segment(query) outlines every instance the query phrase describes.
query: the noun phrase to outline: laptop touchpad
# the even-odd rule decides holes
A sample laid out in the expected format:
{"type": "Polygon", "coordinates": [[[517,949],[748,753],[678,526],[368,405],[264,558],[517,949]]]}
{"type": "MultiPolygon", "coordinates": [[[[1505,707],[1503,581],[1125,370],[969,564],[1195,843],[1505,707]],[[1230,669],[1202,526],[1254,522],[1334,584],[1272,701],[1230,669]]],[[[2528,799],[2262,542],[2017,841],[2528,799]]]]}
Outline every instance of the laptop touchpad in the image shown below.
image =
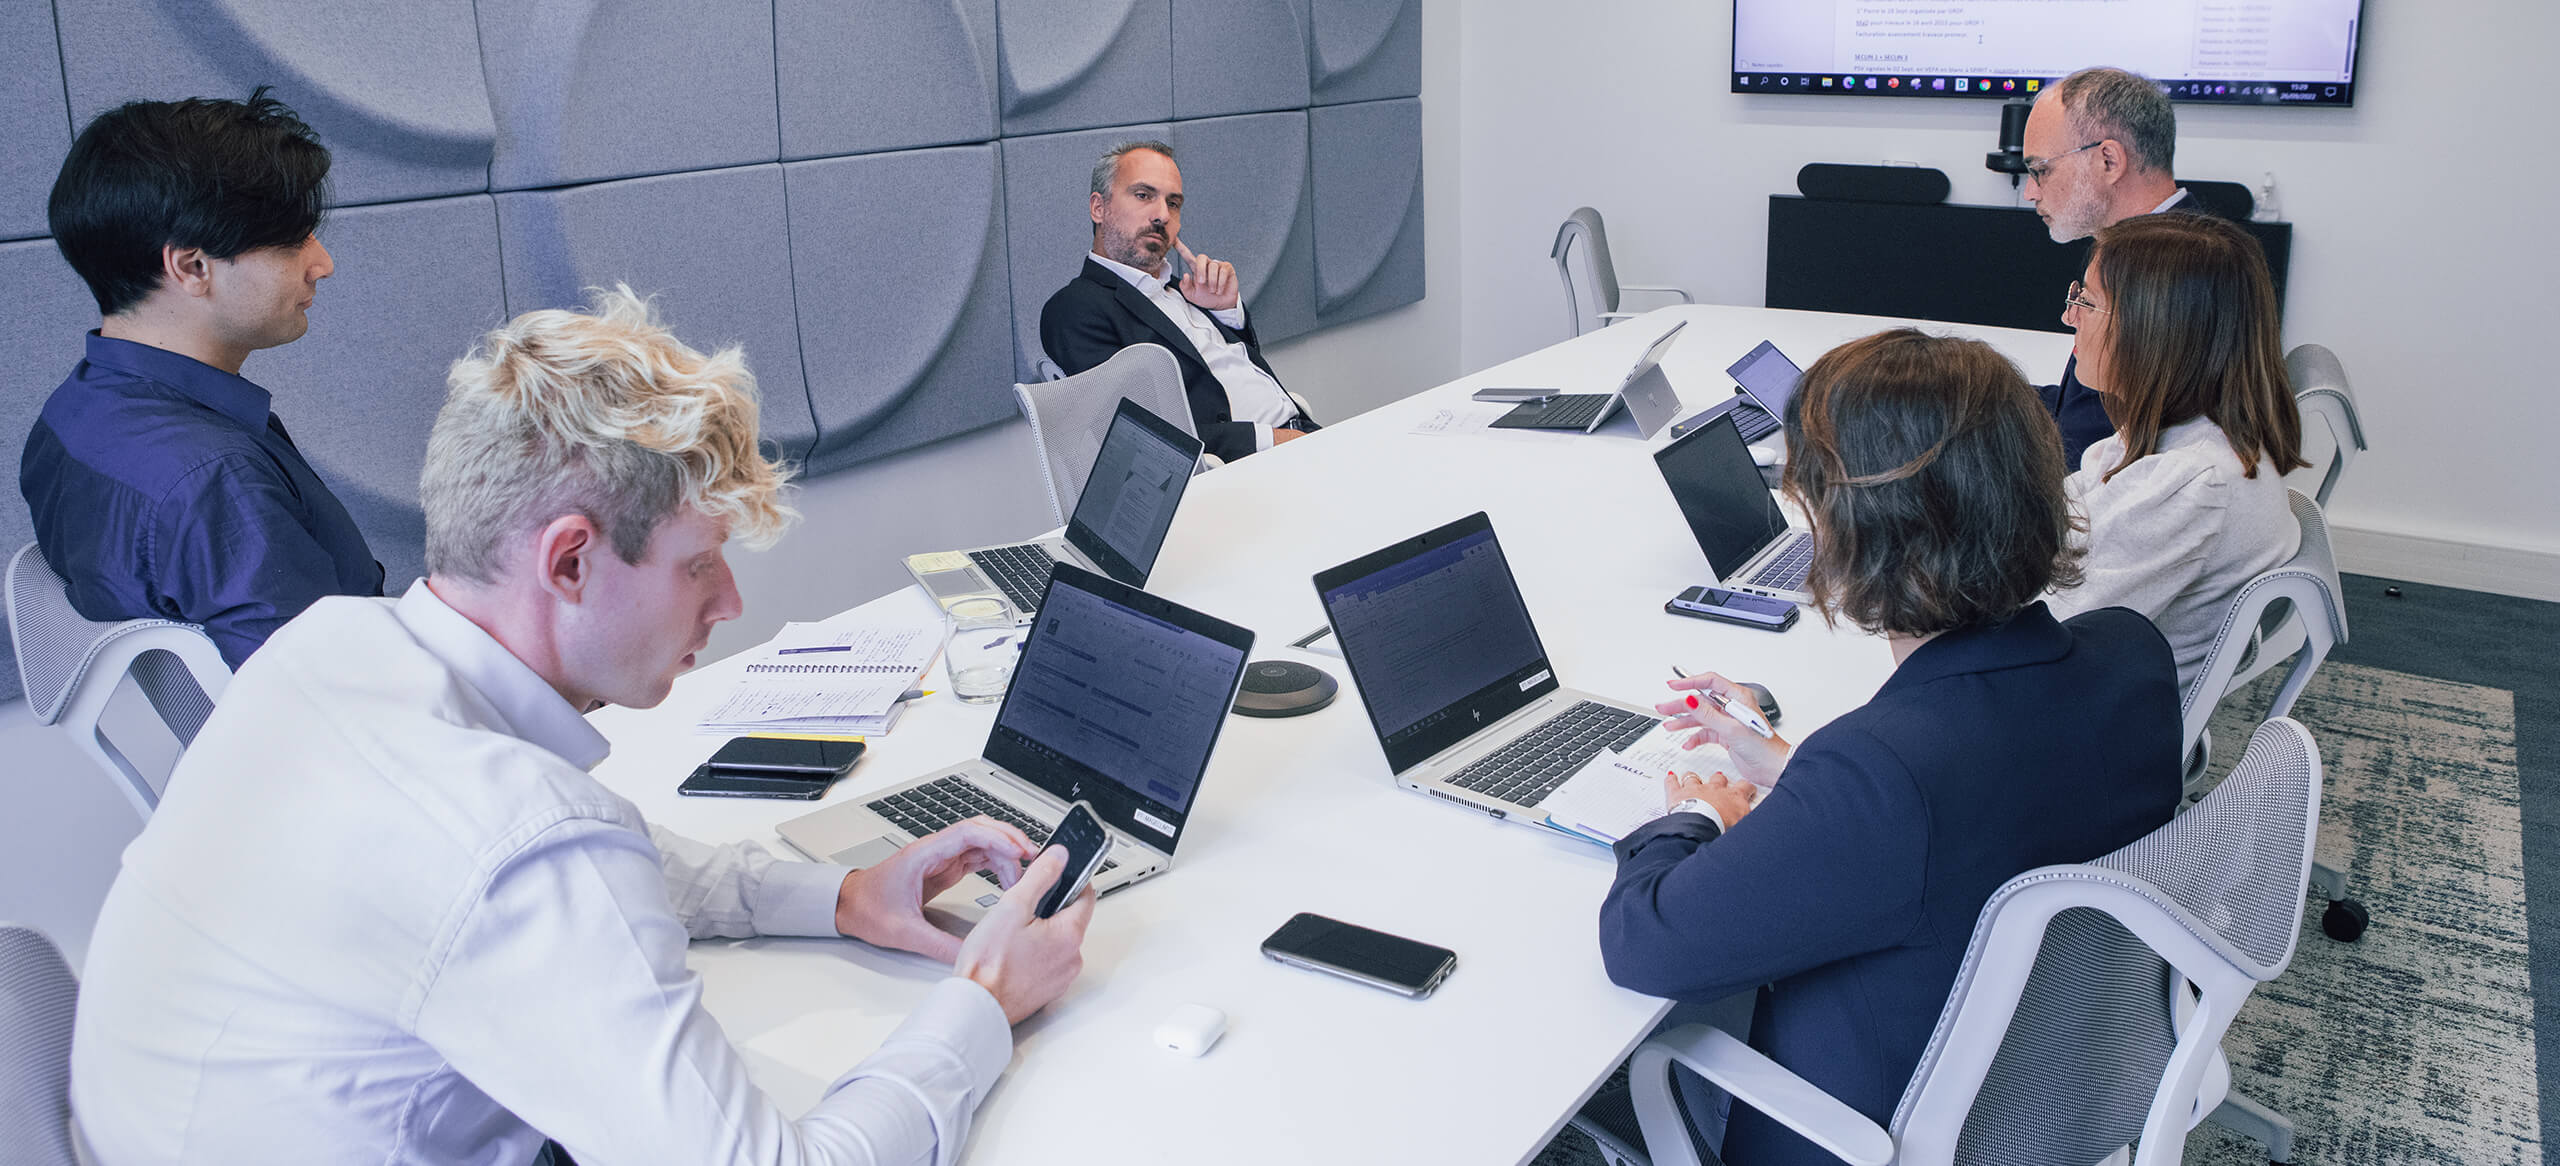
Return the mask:
{"type": "Polygon", "coordinates": [[[889,837],[875,837],[866,841],[830,855],[828,861],[858,869],[866,868],[877,865],[895,854],[903,844],[889,837]]]}

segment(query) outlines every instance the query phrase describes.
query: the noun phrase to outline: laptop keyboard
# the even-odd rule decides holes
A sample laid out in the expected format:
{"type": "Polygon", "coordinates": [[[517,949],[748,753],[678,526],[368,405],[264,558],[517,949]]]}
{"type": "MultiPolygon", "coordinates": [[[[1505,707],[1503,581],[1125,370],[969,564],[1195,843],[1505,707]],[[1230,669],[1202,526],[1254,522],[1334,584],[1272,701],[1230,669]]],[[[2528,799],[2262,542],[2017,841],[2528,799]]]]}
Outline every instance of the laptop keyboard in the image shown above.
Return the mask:
{"type": "Polygon", "coordinates": [[[1582,428],[1588,426],[1613,400],[1609,394],[1576,394],[1555,397],[1532,410],[1524,411],[1517,409],[1494,422],[1495,427],[1565,428],[1582,428]]]}
{"type": "Polygon", "coordinates": [[[1751,582],[1755,585],[1775,590],[1800,590],[1808,571],[1814,551],[1813,539],[1797,534],[1783,551],[1765,564],[1753,574],[1751,582]]]}
{"type": "Polygon", "coordinates": [[[1055,559],[1042,545],[1023,544],[969,552],[970,557],[1020,611],[1027,614],[1036,611],[1049,581],[1055,559]]]}
{"type": "Polygon", "coordinates": [[[1621,749],[1642,738],[1657,722],[1657,718],[1584,700],[1529,731],[1504,748],[1466,767],[1450,779],[1452,786],[1532,807],[1566,781],[1603,748],[1621,749]]]}
{"type": "MultiPolygon", "coordinates": [[[[1037,846],[1045,846],[1052,828],[1023,814],[1012,805],[990,795],[963,777],[955,775],[943,777],[866,804],[872,811],[919,838],[974,816],[985,816],[1020,829],[1037,846]]],[[[1106,858],[1097,875],[1116,869],[1116,862],[1106,858]]]]}

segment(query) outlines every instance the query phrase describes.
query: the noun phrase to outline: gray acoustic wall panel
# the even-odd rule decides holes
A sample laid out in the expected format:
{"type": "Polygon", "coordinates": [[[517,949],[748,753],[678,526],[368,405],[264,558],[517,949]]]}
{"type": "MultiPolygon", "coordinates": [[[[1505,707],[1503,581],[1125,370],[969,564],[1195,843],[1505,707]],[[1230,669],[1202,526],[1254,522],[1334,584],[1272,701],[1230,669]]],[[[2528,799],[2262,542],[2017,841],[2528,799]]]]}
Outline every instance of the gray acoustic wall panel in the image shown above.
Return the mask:
{"type": "Polygon", "coordinates": [[[45,201],[71,137],[50,0],[0,0],[0,240],[30,238],[47,234],[45,201]]]}
{"type": "Polygon", "coordinates": [[[1293,111],[1176,122],[1170,140],[1177,152],[1185,187],[1182,241],[1196,252],[1235,264],[1257,341],[1266,345],[1311,331],[1316,327],[1314,237],[1309,180],[1307,112],[1293,111]]]}
{"type": "Polygon", "coordinates": [[[535,309],[581,307],[591,299],[585,289],[623,283],[654,299],[662,317],[687,344],[706,352],[739,343],[762,391],[761,434],[794,460],[804,459],[814,434],[802,369],[793,298],[782,171],[778,163],[703,172],[666,175],[555,190],[500,193],[496,200],[508,315],[535,309]]]}
{"type": "Polygon", "coordinates": [[[789,160],[982,141],[996,137],[997,74],[996,0],[776,0],[774,15],[782,158],[789,160]]]}
{"type": "Polygon", "coordinates": [[[1002,129],[1008,136],[1165,120],[1172,115],[1170,0],[999,0],[1002,129]]]}
{"type": "Polygon", "coordinates": [[[1307,0],[1172,0],[1172,97],[1174,118],[1191,119],[1242,113],[1303,108],[1310,103],[1310,69],[1306,58],[1307,0]]]}
{"type": "Polygon", "coordinates": [[[1089,211],[1090,177],[1093,164],[1103,152],[1122,142],[1152,139],[1170,142],[1170,125],[1157,123],[1048,135],[1004,139],[1001,151],[1017,380],[1032,381],[1040,357],[1039,314],[1049,297],[1078,275],[1093,246],[1093,225],[1089,211]]]}
{"type": "Polygon", "coordinates": [[[810,473],[824,473],[1002,421],[1014,414],[1005,223],[996,146],[989,144],[786,164],[793,280],[811,405],[819,434],[808,460],[810,473]]]}
{"type": "Polygon", "coordinates": [[[275,394],[275,410],[290,428],[298,445],[351,513],[386,572],[386,589],[396,595],[423,572],[423,520],[418,491],[427,439],[445,394],[448,367],[506,315],[494,202],[485,195],[345,209],[328,216],[321,234],[335,261],[335,273],[319,286],[311,312],[312,328],[300,341],[253,355],[242,371],[275,394]]]}
{"type": "Polygon", "coordinates": [[[1321,107],[1309,110],[1318,325],[1329,326],[1420,300],[1424,295],[1421,109],[1417,98],[1321,107]]]}
{"type": "MultiPolygon", "coordinates": [[[[47,398],[84,356],[86,331],[99,325],[95,304],[85,286],[63,261],[50,240],[0,243],[0,336],[8,337],[7,360],[0,360],[0,466],[5,502],[0,502],[0,562],[33,539],[31,518],[19,490],[20,457],[26,436],[47,398]]],[[[15,699],[22,691],[13,653],[6,650],[5,613],[0,613],[0,701],[15,699]]]]}
{"type": "Polygon", "coordinates": [[[476,0],[487,89],[500,126],[488,188],[510,190],[779,160],[773,8],[767,0],[612,0],[476,0]]]}
{"type": "Polygon", "coordinates": [[[1314,103],[1328,105],[1421,95],[1421,0],[1311,0],[1311,79],[1314,103]]]}
{"type": "Polygon", "coordinates": [[[484,86],[471,0],[338,0],[316,5],[278,0],[80,0],[57,5],[72,119],[83,126],[98,113],[129,100],[203,96],[241,98],[263,83],[313,125],[333,153],[333,198],[343,205],[462,194],[484,190],[496,126],[484,86]]]}

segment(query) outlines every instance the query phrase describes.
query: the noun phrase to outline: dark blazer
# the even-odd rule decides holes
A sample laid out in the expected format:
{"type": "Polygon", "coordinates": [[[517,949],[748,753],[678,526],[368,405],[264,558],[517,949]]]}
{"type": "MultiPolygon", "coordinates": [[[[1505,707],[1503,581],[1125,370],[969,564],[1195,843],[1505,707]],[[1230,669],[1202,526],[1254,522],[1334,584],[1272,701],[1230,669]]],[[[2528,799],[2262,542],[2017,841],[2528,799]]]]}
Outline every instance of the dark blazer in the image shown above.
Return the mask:
{"type": "MultiPolygon", "coordinates": [[[[1725,837],[1701,814],[1670,815],[1620,842],[1618,874],[1600,913],[1601,948],[1612,980],[1636,991],[1700,1003],[1759,987],[1750,1045],[1880,1124],[1888,1123],[1943,1008],[1984,903],[2006,880],[2037,866],[2090,861],[2167,823],[2180,795],[2180,702],[2170,647],[2146,619],[2124,608],[2101,609],[2058,623],[2040,601],[1999,626],[1947,633],[1919,647],[1868,702],[1801,741],[1774,789],[1725,837]]],[[[1735,1104],[1722,1155],[1735,1166],[1837,1161],[1761,1114],[1735,1104]]]]}
{"type": "MultiPolygon", "coordinates": [[[[2087,447],[2115,431],[2115,425],[2105,412],[2102,396],[2078,381],[2076,375],[2077,360],[2076,353],[2068,360],[2059,385],[2036,386],[2041,399],[2060,427],[2068,469],[2074,471],[2081,467],[2082,456],[2087,447]]],[[[2162,213],[2219,213],[2189,189],[2185,197],[2162,213]]]]}
{"type": "MultiPolygon", "coordinates": [[[[1256,452],[1254,426],[1232,419],[1228,395],[1182,329],[1125,280],[1088,256],[1078,277],[1050,297],[1041,312],[1040,335],[1045,353],[1071,376],[1099,365],[1127,346],[1152,342],[1170,349],[1181,368],[1196,430],[1207,451],[1229,462],[1256,452]]],[[[1211,314],[1211,322],[1227,339],[1243,343],[1252,362],[1278,380],[1260,351],[1249,310],[1243,330],[1231,330],[1211,314]]],[[[1317,428],[1311,418],[1302,418],[1305,431],[1317,428]]]]}

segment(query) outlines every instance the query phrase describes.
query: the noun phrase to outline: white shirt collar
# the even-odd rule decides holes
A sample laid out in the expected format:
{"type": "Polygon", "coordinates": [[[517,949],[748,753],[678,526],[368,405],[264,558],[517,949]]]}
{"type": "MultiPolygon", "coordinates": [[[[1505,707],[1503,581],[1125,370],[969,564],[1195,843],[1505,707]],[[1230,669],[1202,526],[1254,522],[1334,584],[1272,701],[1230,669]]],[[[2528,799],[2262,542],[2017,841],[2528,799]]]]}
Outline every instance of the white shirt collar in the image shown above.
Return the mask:
{"type": "Polygon", "coordinates": [[[582,770],[591,770],[609,754],[609,742],[554,688],[485,631],[441,600],[422,577],[395,603],[395,615],[422,646],[439,659],[497,710],[514,736],[549,751],[582,770]]]}
{"type": "Polygon", "coordinates": [[[2173,193],[2152,209],[2151,213],[2160,213],[2168,210],[2187,196],[2188,192],[2185,188],[2179,187],[2174,189],[2173,193]]]}
{"type": "Polygon", "coordinates": [[[1165,286],[1165,280],[1144,271],[1116,261],[1097,253],[1089,253],[1089,257],[1116,274],[1146,295],[1153,297],[1165,286]]]}

